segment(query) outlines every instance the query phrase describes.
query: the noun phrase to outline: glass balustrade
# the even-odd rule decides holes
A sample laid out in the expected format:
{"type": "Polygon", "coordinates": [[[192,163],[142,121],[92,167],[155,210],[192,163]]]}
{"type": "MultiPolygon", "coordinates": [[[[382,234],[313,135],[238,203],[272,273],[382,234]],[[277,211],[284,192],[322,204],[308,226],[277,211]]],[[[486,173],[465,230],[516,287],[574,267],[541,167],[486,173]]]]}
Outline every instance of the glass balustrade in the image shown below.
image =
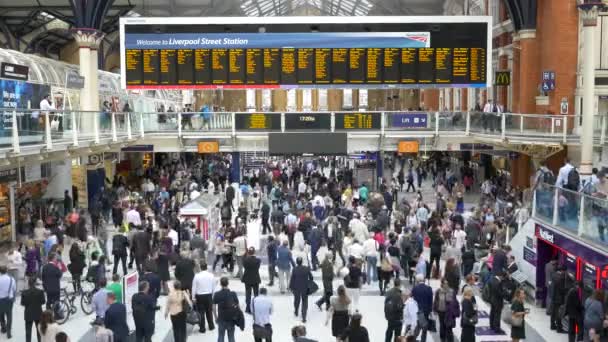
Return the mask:
{"type": "MultiPolygon", "coordinates": [[[[33,146],[47,143],[47,115],[49,123],[51,143],[72,143],[75,135],[78,140],[87,141],[121,139],[128,136],[129,129],[128,120],[132,137],[138,137],[143,129],[145,134],[172,135],[181,134],[194,135],[198,132],[233,132],[233,112],[210,112],[206,113],[194,112],[179,113],[175,112],[153,113],[109,113],[86,111],[70,111],[54,110],[47,113],[39,110],[15,110],[7,108],[0,110],[3,120],[0,130],[0,149],[13,149],[15,144],[13,133],[13,118],[15,116],[19,146],[33,146]]],[[[499,114],[474,112],[427,112],[426,115],[407,117],[408,112],[383,112],[384,131],[429,131],[462,133],[479,134],[483,136],[502,136],[509,137],[551,138],[555,141],[567,140],[576,141],[580,132],[580,116],[521,114],[499,114]],[[403,123],[396,120],[407,120],[412,122],[403,123]],[[422,117],[426,122],[421,124],[422,117]]],[[[605,143],[608,132],[608,118],[604,115],[595,115],[594,120],[594,134],[596,143],[605,143]]],[[[281,113],[267,113],[267,115],[284,115],[281,113]]]]}
{"type": "Polygon", "coordinates": [[[579,237],[594,244],[608,247],[605,234],[608,233],[608,199],[582,193],[544,184],[539,184],[535,191],[535,205],[533,217],[547,224],[579,237]]]}

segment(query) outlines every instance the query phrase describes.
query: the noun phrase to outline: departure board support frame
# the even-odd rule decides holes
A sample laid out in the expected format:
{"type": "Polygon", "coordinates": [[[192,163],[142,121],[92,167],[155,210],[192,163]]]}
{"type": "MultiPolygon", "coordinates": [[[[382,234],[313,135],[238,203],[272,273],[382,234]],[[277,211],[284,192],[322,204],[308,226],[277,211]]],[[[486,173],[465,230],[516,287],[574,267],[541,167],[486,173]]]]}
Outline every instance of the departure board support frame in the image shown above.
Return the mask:
{"type": "MultiPolygon", "coordinates": [[[[492,41],[492,18],[488,16],[412,16],[392,17],[370,16],[366,17],[310,17],[222,17],[200,18],[195,17],[149,18],[120,18],[121,86],[125,89],[186,89],[309,88],[431,88],[454,87],[489,87],[492,83],[491,63],[492,41]],[[251,49],[258,49],[250,55],[247,51],[226,51],[216,56],[215,63],[197,52],[198,47],[192,46],[186,40],[159,40],[157,44],[174,45],[170,48],[164,47],[157,50],[171,49],[175,50],[187,49],[191,52],[169,55],[169,62],[179,59],[180,67],[167,66],[167,58],[158,66],[153,53],[149,51],[146,55],[148,65],[144,65],[143,56],[130,53],[131,57],[136,59],[126,60],[127,46],[135,35],[146,35],[132,29],[163,28],[159,36],[167,35],[192,34],[170,30],[179,27],[212,27],[218,32],[235,32],[239,26],[255,26],[269,28],[268,32],[282,32],[272,30],[273,26],[289,25],[308,28],[308,31],[298,31],[294,34],[312,33],[363,34],[364,30],[323,31],[323,27],[351,27],[354,23],[376,28],[384,25],[422,27],[428,27],[431,49],[440,48],[439,60],[435,60],[435,52],[429,62],[434,74],[424,75],[430,82],[421,84],[411,78],[411,68],[405,71],[393,68],[394,61],[402,66],[401,52],[393,48],[382,48],[374,54],[374,63],[382,68],[382,75],[368,72],[369,62],[367,58],[357,61],[352,59],[350,51],[359,47],[330,46],[329,50],[313,54],[332,61],[324,70],[316,70],[314,58],[298,63],[298,56],[309,59],[312,54],[295,52],[295,59],[289,61],[288,68],[289,84],[284,84],[279,80],[273,84],[271,79],[264,80],[265,59],[262,48],[251,45],[251,49]],[[454,47],[433,46],[433,25],[439,26],[443,25],[474,24],[485,29],[485,33],[475,36],[478,46],[454,47]],[[358,83],[350,79],[356,63],[365,62],[365,82],[358,83]],[[203,68],[213,64],[219,73],[209,71],[206,79],[203,68]],[[339,69],[332,70],[333,58],[339,58],[339,69]],[[163,75],[163,70],[170,72],[174,70],[177,75],[163,75]],[[161,74],[157,83],[153,80],[157,73],[161,74]],[[312,74],[305,68],[312,63],[312,74]],[[472,60],[473,56],[477,64],[473,71],[472,60]],[[435,75],[435,68],[441,69],[441,74],[435,75]],[[478,49],[483,49],[484,54],[480,57],[478,49]],[[225,61],[222,71],[217,68],[225,61]],[[305,79],[298,80],[299,72],[305,79]],[[265,84],[254,84],[262,79],[265,84]],[[348,52],[334,50],[347,48],[348,52]],[[192,69],[192,79],[187,73],[192,69]],[[468,71],[463,63],[469,63],[468,71]],[[191,67],[182,63],[193,63],[191,67]],[[373,77],[381,77],[376,82],[373,77]],[[126,63],[131,69],[126,70],[126,63]],[[350,75],[343,75],[346,70],[350,75]]],[[[371,34],[399,33],[384,30],[371,30],[371,34]]],[[[137,48],[143,50],[158,49],[151,45],[137,48]]],[[[203,36],[213,34],[205,31],[191,33],[203,36]]],[[[419,57],[415,54],[402,59],[406,61],[419,57]]],[[[412,30],[398,32],[414,34],[421,31],[412,30]]],[[[151,42],[143,39],[136,42],[147,45],[151,42]]],[[[281,59],[276,62],[281,75],[281,59]]],[[[443,30],[441,34],[449,34],[448,30],[443,30]]],[[[246,34],[237,31],[237,35],[246,34]]]]}

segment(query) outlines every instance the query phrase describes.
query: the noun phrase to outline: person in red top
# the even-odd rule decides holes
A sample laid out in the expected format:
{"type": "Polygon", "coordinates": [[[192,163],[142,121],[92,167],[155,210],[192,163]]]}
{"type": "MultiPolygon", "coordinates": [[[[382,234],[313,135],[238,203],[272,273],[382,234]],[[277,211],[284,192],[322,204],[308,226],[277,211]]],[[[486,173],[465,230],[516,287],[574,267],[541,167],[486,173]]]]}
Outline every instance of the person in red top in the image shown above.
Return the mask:
{"type": "Polygon", "coordinates": [[[380,246],[385,244],[385,239],[384,235],[382,231],[379,231],[374,234],[374,240],[376,240],[380,246]]]}

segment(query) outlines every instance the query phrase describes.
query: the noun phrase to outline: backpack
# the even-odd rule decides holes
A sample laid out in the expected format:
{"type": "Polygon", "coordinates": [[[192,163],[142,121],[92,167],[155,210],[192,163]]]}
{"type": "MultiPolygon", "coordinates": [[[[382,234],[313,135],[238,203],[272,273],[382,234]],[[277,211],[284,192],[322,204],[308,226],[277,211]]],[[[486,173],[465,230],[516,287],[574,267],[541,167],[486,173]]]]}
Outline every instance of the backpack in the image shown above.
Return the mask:
{"type": "Polygon", "coordinates": [[[394,320],[398,321],[403,319],[403,312],[404,304],[400,294],[401,293],[397,294],[392,293],[386,297],[384,306],[385,318],[388,320],[394,320]]]}
{"type": "Polygon", "coordinates": [[[566,188],[577,192],[580,185],[580,176],[576,168],[572,168],[567,177],[566,188]]]}
{"type": "Polygon", "coordinates": [[[404,236],[401,238],[400,245],[401,255],[408,257],[412,256],[412,248],[411,237],[409,236],[404,236]]]}
{"type": "Polygon", "coordinates": [[[86,280],[91,283],[97,283],[97,276],[99,265],[93,265],[88,267],[86,276],[85,277],[86,280]]]}
{"type": "Polygon", "coordinates": [[[234,292],[230,291],[230,295],[226,297],[228,298],[224,301],[221,307],[223,312],[224,312],[224,317],[232,321],[236,321],[237,320],[240,309],[238,304],[236,300],[235,302],[236,295],[234,292]]]}
{"type": "Polygon", "coordinates": [[[549,185],[554,185],[556,181],[556,179],[553,173],[549,170],[547,171],[542,171],[542,182],[549,185]]]}

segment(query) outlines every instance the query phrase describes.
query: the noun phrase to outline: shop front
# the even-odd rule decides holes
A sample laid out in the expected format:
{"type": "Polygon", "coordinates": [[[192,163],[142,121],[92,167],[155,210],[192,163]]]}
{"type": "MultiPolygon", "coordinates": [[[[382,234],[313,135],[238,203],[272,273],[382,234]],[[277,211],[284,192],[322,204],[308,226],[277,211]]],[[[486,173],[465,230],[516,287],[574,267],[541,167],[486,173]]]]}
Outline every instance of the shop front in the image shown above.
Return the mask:
{"type": "Polygon", "coordinates": [[[564,266],[568,275],[569,286],[575,281],[583,281],[583,298],[586,299],[595,289],[602,288],[606,288],[606,278],[608,278],[608,265],[608,253],[595,248],[575,238],[551,228],[545,225],[537,223],[535,227],[535,235],[537,239],[537,259],[536,278],[536,293],[537,299],[542,301],[546,296],[544,266],[555,258],[558,264],[564,266]]]}
{"type": "Polygon", "coordinates": [[[14,213],[14,185],[18,180],[18,169],[0,170],[0,244],[1,244],[15,240],[16,236],[14,228],[15,224],[14,218],[11,213],[14,213]]]}

